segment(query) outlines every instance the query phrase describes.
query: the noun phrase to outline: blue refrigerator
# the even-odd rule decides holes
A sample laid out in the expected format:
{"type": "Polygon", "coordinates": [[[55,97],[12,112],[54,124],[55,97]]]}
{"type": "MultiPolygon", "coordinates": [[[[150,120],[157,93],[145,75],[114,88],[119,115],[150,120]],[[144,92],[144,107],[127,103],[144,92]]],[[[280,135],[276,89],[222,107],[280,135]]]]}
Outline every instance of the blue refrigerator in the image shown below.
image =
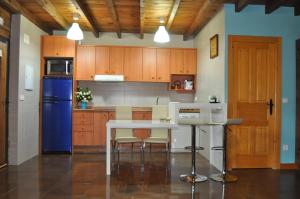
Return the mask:
{"type": "Polygon", "coordinates": [[[42,148],[44,153],[59,152],[66,152],[71,153],[72,147],[72,78],[68,77],[44,77],[43,82],[42,108],[42,148]]]}

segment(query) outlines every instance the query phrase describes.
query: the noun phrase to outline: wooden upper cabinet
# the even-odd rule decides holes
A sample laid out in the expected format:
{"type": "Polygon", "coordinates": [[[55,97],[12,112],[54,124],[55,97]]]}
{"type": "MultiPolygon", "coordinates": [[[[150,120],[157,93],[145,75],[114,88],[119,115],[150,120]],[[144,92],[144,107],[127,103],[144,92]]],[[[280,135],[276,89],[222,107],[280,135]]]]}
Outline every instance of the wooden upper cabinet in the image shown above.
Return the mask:
{"type": "Polygon", "coordinates": [[[64,36],[42,36],[42,47],[43,51],[42,53],[43,57],[75,57],[75,51],[76,45],[74,40],[70,40],[68,39],[64,36]]]}
{"type": "Polygon", "coordinates": [[[197,50],[195,49],[185,49],[184,52],[184,73],[187,74],[192,74],[192,75],[197,73],[197,50]]]}
{"type": "Polygon", "coordinates": [[[77,49],[76,69],[76,80],[92,80],[94,79],[95,69],[95,47],[93,46],[78,46],[77,49]]]}
{"type": "Polygon", "coordinates": [[[143,69],[143,81],[150,81],[155,82],[156,80],[156,49],[154,48],[143,48],[143,65],[142,63],[143,69]]]}
{"type": "Polygon", "coordinates": [[[142,48],[136,47],[127,47],[129,48],[125,48],[124,67],[124,71],[125,81],[141,81],[142,79],[142,67],[143,61],[142,52],[142,48]]]}
{"type": "Polygon", "coordinates": [[[171,74],[184,74],[184,56],[183,49],[171,49],[170,61],[171,67],[171,74]]]}
{"type": "Polygon", "coordinates": [[[110,67],[109,74],[116,75],[123,75],[124,73],[124,54],[125,48],[123,47],[110,47],[110,67]]]}
{"type": "Polygon", "coordinates": [[[195,49],[171,49],[170,62],[171,74],[189,74],[193,75],[196,74],[197,64],[197,50],[195,49]]]}
{"type": "Polygon", "coordinates": [[[109,67],[110,63],[109,56],[109,47],[105,47],[97,46],[95,49],[96,62],[95,69],[95,74],[108,74],[109,72],[109,67]]]}
{"type": "Polygon", "coordinates": [[[156,77],[157,82],[169,82],[170,80],[170,49],[157,49],[156,52],[157,52],[156,57],[157,61],[156,62],[156,73],[157,79],[156,77]]]}

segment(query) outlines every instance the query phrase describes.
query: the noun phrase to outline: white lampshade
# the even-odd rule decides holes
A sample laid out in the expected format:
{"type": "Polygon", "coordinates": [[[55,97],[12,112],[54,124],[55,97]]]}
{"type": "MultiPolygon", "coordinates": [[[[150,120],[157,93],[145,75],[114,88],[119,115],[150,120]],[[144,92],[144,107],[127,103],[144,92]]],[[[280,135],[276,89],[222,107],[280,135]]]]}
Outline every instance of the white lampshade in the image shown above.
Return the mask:
{"type": "Polygon", "coordinates": [[[154,40],[155,42],[162,43],[166,43],[170,41],[170,38],[168,32],[166,30],[165,26],[161,25],[160,25],[156,33],[155,32],[154,40]]]}
{"type": "Polygon", "coordinates": [[[73,40],[82,40],[83,38],[83,33],[81,29],[80,28],[78,23],[74,22],[68,31],[67,36],[68,39],[73,40]]]}

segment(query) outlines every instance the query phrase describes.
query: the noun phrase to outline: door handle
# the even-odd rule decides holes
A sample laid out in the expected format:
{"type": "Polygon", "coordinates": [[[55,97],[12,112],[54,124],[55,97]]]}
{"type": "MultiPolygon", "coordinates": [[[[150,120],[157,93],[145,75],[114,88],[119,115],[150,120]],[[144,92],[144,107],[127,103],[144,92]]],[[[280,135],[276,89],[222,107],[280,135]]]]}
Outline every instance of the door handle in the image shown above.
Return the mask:
{"type": "Polygon", "coordinates": [[[271,116],[273,112],[273,108],[274,104],[272,99],[270,99],[269,103],[266,104],[269,106],[269,112],[271,116]]]}

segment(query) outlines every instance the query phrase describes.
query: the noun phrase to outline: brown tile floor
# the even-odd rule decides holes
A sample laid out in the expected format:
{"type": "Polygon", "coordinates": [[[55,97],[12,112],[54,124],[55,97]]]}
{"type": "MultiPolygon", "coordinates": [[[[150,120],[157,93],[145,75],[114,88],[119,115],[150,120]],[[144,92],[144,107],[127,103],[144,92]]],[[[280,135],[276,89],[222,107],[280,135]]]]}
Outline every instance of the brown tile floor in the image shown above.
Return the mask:
{"type": "MultiPolygon", "coordinates": [[[[178,176],[189,171],[190,157],[188,154],[172,154],[170,158],[170,163],[167,164],[164,153],[146,153],[144,170],[141,169],[139,154],[134,154],[133,158],[128,154],[122,154],[119,166],[114,165],[112,177],[105,177],[105,158],[104,154],[82,155],[76,155],[72,156],[64,155],[46,155],[34,158],[17,167],[10,167],[0,170],[0,198],[25,199],[30,199],[41,198],[46,199],[89,198],[138,199],[152,198],[159,199],[183,199],[192,198],[191,189],[191,185],[180,181],[178,176]]],[[[240,177],[238,182],[226,185],[225,190],[225,198],[234,199],[258,199],[262,198],[273,199],[292,199],[300,198],[300,171],[278,171],[261,169],[259,170],[239,170],[232,172],[240,177]]],[[[222,184],[210,181],[195,185],[195,198],[208,199],[222,199],[222,184]]],[[[198,168],[198,173],[208,175],[217,171],[210,166],[206,160],[198,156],[197,159],[198,168]]]]}

